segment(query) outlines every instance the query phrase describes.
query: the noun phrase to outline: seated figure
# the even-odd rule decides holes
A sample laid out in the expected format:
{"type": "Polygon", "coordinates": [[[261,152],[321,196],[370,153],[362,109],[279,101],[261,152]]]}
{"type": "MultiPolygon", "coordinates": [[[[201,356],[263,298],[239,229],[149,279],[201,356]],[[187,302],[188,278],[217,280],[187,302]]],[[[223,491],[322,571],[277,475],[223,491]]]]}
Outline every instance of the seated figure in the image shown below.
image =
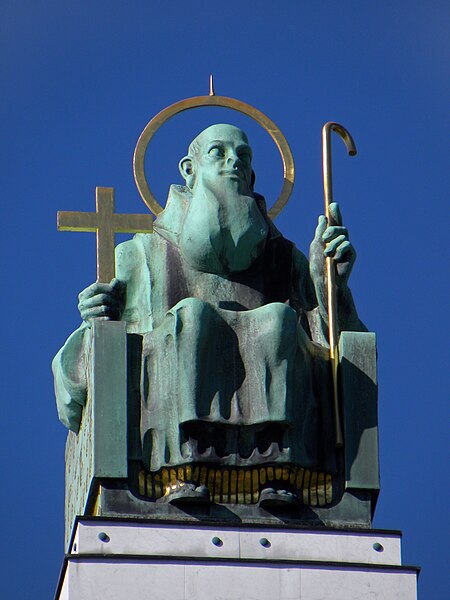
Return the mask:
{"type": "Polygon", "coordinates": [[[232,125],[212,125],[197,136],[178,165],[186,186],[172,184],[165,209],[155,221],[153,234],[140,234],[116,247],[116,279],[109,284],[94,283],[80,294],[79,308],[83,323],[53,360],[59,418],[68,428],[77,433],[86,399],[86,351],[92,321],[99,318],[126,321],[128,332],[142,335],[140,434],[143,464],[153,474],[163,468],[191,464],[213,464],[217,466],[288,465],[334,470],[335,464],[332,392],[327,335],[325,256],[333,257],[337,266],[337,295],[340,330],[365,331],[356,311],[347,282],[356,256],[336,204],[330,206],[336,225],[329,226],[324,216],[320,216],[308,260],[292,243],[283,237],[268,217],[264,198],[253,190],[252,152],[245,133],[232,125]]]}

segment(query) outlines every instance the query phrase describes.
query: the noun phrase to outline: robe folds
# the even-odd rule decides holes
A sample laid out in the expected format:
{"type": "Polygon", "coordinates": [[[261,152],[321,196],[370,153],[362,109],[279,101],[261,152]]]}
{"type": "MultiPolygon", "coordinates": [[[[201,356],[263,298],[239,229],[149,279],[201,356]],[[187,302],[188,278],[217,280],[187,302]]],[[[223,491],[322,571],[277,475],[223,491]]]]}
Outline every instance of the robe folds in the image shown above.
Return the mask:
{"type": "MultiPolygon", "coordinates": [[[[116,276],[127,284],[127,299],[122,318],[127,324],[127,332],[142,335],[140,430],[143,462],[152,472],[168,465],[179,465],[197,461],[228,465],[289,463],[311,468],[334,468],[332,398],[325,318],[320,313],[307,259],[294,245],[283,237],[268,219],[268,236],[261,254],[245,272],[222,274],[201,272],[191,267],[180,252],[179,241],[189,200],[185,187],[172,185],[166,208],[156,221],[153,234],[140,234],[116,247],[116,276]]],[[[68,340],[53,362],[58,411],[62,423],[77,432],[85,399],[85,375],[89,328],[84,324],[68,340]]],[[[363,328],[353,311],[353,302],[349,302],[348,321],[354,323],[353,329],[363,328]]],[[[255,194],[261,211],[267,219],[263,198],[255,194]]]]}

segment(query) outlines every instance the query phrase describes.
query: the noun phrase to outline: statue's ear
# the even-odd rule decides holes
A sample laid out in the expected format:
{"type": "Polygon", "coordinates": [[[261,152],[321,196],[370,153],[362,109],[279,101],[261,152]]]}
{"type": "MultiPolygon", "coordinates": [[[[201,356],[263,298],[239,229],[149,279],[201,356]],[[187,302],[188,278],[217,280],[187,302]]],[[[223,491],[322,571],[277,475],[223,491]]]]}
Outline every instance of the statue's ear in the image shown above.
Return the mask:
{"type": "Polygon", "coordinates": [[[254,189],[255,182],[256,180],[256,176],[254,171],[252,169],[251,180],[251,186],[252,192],[254,189]]]}
{"type": "Polygon", "coordinates": [[[185,179],[187,187],[191,189],[194,181],[194,164],[193,160],[191,156],[187,155],[180,160],[178,167],[181,174],[184,179],[185,179]]]}

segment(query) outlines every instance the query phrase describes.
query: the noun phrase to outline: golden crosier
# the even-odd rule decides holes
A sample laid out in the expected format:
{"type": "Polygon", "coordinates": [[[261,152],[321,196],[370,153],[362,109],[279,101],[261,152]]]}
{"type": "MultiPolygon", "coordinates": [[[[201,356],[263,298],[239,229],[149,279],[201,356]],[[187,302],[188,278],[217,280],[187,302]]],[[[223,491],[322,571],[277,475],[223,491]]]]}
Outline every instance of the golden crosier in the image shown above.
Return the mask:
{"type": "MultiPolygon", "coordinates": [[[[338,370],[339,360],[338,351],[339,335],[337,319],[337,307],[335,274],[336,270],[333,257],[326,257],[326,267],[328,286],[328,320],[330,355],[332,373],[335,425],[336,446],[339,448],[343,446],[343,438],[340,420],[338,376],[338,370]]],[[[331,131],[335,131],[343,140],[347,148],[349,155],[353,156],[357,154],[355,142],[349,132],[340,124],[333,122],[328,122],[323,126],[322,133],[323,167],[323,179],[325,210],[325,215],[329,225],[333,225],[330,209],[330,205],[333,201],[332,174],[331,143],[331,131]]]]}

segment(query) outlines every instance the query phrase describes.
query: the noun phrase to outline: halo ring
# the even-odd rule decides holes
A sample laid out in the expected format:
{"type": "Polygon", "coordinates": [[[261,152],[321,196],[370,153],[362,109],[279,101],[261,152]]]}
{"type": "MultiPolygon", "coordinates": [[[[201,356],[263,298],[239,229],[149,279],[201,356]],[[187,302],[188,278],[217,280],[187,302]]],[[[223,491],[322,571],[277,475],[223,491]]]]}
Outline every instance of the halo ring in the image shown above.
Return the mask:
{"type": "Polygon", "coordinates": [[[188,110],[205,106],[218,106],[232,109],[242,113],[253,119],[267,131],[274,141],[282,157],[284,177],[282,189],[278,198],[268,212],[269,217],[274,220],[288,202],[293,189],[295,178],[295,167],[292,153],[287,141],[279,128],[263,113],[254,107],[236,99],[223,96],[210,95],[189,98],[175,103],[162,110],[147,124],[138,140],[133,157],[133,171],[138,190],[143,200],[152,213],[156,216],[162,212],[163,208],[158,202],[150,189],[145,173],[144,161],[149,144],[156,131],[167,121],[177,114],[188,110]]]}

